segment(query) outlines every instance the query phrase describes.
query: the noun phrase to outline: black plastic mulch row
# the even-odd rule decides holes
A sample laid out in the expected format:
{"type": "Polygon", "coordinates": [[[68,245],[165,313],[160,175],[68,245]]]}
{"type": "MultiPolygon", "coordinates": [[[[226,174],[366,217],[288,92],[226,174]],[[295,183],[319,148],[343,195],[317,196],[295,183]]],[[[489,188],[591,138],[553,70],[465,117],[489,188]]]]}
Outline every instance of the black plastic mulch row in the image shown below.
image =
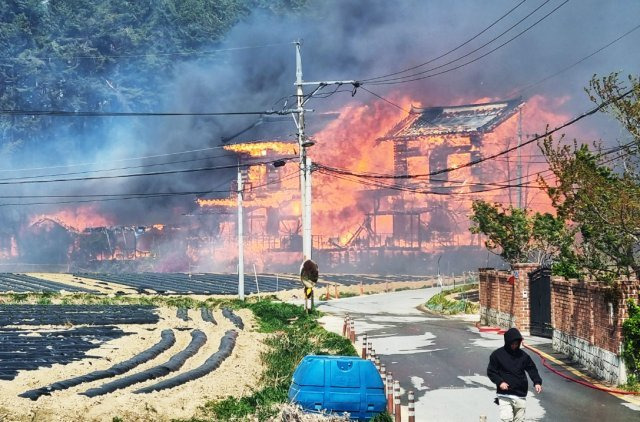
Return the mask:
{"type": "MultiPolygon", "coordinates": [[[[238,280],[236,274],[200,274],[168,273],[129,273],[117,274],[95,273],[80,273],[73,275],[124,285],[134,288],[139,291],[152,290],[161,294],[181,293],[204,294],[238,294],[238,280]]],[[[287,278],[280,278],[273,275],[259,274],[257,285],[254,278],[248,276],[245,280],[245,293],[250,294],[259,292],[273,292],[277,290],[286,290],[300,287],[299,283],[287,278]]]]}
{"type": "Polygon", "coordinates": [[[165,376],[179,369],[183,366],[187,359],[195,355],[202,346],[206,343],[207,339],[205,333],[199,330],[195,330],[191,332],[192,340],[184,349],[173,356],[167,362],[138,373],[133,374],[113,381],[96,388],[92,388],[80,394],[90,397],[94,397],[110,393],[119,389],[122,389],[138,383],[165,376]]]}
{"type": "Polygon", "coordinates": [[[104,342],[118,338],[128,334],[116,327],[103,326],[87,328],[78,328],[62,331],[42,331],[33,336],[34,332],[26,330],[0,330],[0,379],[11,380],[15,378],[20,370],[33,370],[43,367],[50,367],[54,364],[65,364],[89,357],[86,353],[90,350],[100,347],[104,342]]]}
{"type": "Polygon", "coordinates": [[[188,315],[188,309],[186,308],[178,308],[177,310],[177,314],[176,314],[178,318],[184,321],[189,321],[190,319],[188,315]]]}
{"type": "Polygon", "coordinates": [[[165,380],[163,380],[153,385],[134,391],[137,394],[154,392],[172,388],[203,377],[215,370],[220,366],[222,362],[230,356],[235,346],[238,335],[237,331],[229,329],[221,339],[218,351],[209,357],[203,364],[198,367],[165,380]]]}
{"type": "Polygon", "coordinates": [[[201,312],[201,316],[204,322],[210,322],[216,325],[217,325],[217,323],[210,309],[206,307],[202,307],[200,308],[201,312]]]}
{"type": "Polygon", "coordinates": [[[41,292],[58,292],[63,290],[70,292],[99,293],[98,291],[86,288],[78,287],[48,280],[46,280],[22,274],[6,273],[0,273],[0,292],[14,292],[18,293],[41,292]]]}
{"type": "Polygon", "coordinates": [[[242,330],[244,329],[244,324],[242,318],[234,313],[233,312],[230,308],[223,308],[222,311],[223,316],[228,319],[237,327],[242,330]]]}
{"type": "Polygon", "coordinates": [[[175,344],[175,336],[172,330],[166,329],[161,332],[161,340],[156,344],[127,360],[112,366],[105,370],[99,370],[80,376],[56,382],[47,386],[27,391],[18,396],[35,400],[44,395],[50,395],[51,392],[63,390],[85,383],[107,378],[111,378],[125,373],[138,366],[153,359],[163,352],[167,350],[175,344]]]}
{"type": "Polygon", "coordinates": [[[108,325],[131,324],[156,324],[159,320],[155,306],[139,305],[0,305],[0,326],[13,325],[64,325],[68,324],[79,325],[108,325]]]}
{"type": "MultiPolygon", "coordinates": [[[[94,273],[82,273],[74,275],[125,285],[140,290],[138,291],[152,290],[162,294],[180,293],[207,294],[238,294],[238,280],[236,274],[213,274],[155,273],[130,273],[116,274],[94,273]]],[[[376,275],[322,274],[320,280],[348,285],[364,284],[369,285],[400,281],[426,281],[429,276],[395,275],[376,275]]],[[[301,287],[295,276],[278,277],[272,274],[259,274],[257,285],[254,277],[245,277],[245,293],[253,294],[259,291],[268,293],[283,290],[295,289],[301,287]]]]}

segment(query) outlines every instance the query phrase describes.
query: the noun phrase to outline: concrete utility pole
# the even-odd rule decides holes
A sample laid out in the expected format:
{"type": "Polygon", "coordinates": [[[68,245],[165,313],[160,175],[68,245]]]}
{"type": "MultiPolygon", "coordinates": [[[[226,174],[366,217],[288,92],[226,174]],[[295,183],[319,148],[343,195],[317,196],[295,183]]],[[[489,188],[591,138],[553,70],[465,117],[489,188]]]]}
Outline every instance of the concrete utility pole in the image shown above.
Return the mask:
{"type": "Polygon", "coordinates": [[[239,300],[244,300],[244,258],[243,235],[243,178],[240,166],[238,166],[237,183],[237,193],[238,215],[237,230],[238,228],[238,296],[239,300]]]}
{"type": "Polygon", "coordinates": [[[311,213],[312,200],[311,177],[312,166],[310,158],[307,155],[307,148],[313,146],[314,142],[305,136],[305,111],[313,111],[311,110],[305,110],[304,105],[316,92],[329,85],[336,85],[351,84],[357,86],[356,80],[334,81],[326,81],[304,82],[303,78],[301,52],[301,41],[294,42],[296,50],[296,80],[295,84],[296,88],[297,108],[291,111],[298,130],[298,137],[301,175],[300,173],[301,206],[303,245],[303,262],[312,258],[312,236],[311,213]],[[316,87],[309,96],[305,99],[303,86],[312,85],[316,87]]]}
{"type": "Polygon", "coordinates": [[[311,226],[310,210],[311,206],[311,168],[307,156],[307,148],[314,144],[307,140],[305,134],[305,116],[302,66],[301,53],[301,42],[295,42],[296,50],[296,75],[297,121],[298,137],[300,161],[300,171],[301,207],[303,243],[303,262],[311,258],[312,253],[311,226]]]}
{"type": "Polygon", "coordinates": [[[523,210],[523,202],[522,179],[522,158],[521,154],[522,134],[522,107],[520,107],[519,112],[518,126],[517,133],[518,137],[517,160],[517,174],[518,204],[518,208],[523,210]]]}

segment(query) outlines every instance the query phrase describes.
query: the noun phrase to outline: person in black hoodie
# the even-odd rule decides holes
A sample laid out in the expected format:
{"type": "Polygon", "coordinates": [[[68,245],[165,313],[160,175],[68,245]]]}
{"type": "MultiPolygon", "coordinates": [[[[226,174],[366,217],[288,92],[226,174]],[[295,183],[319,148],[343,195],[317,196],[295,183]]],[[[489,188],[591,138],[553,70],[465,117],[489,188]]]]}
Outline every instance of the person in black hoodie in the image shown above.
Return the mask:
{"type": "Polygon", "coordinates": [[[520,422],[525,420],[526,400],[528,389],[528,383],[525,370],[533,382],[536,393],[542,393],[542,382],[534,362],[528,354],[521,350],[522,336],[516,328],[511,328],[504,335],[505,346],[492,352],[487,370],[487,374],[490,379],[497,387],[497,397],[496,401],[499,405],[500,417],[502,421],[520,422]]]}

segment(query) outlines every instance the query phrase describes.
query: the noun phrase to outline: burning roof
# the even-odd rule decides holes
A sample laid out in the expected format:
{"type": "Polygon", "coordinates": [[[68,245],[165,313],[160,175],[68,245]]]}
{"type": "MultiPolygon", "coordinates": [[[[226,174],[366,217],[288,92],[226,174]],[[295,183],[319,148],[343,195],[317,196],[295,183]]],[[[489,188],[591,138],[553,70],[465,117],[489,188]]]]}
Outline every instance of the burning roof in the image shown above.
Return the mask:
{"type": "Polygon", "coordinates": [[[521,98],[510,100],[486,103],[455,106],[445,106],[422,108],[412,107],[409,116],[396,125],[383,139],[407,139],[425,136],[452,135],[470,135],[489,132],[515,114],[523,103],[521,98]]]}

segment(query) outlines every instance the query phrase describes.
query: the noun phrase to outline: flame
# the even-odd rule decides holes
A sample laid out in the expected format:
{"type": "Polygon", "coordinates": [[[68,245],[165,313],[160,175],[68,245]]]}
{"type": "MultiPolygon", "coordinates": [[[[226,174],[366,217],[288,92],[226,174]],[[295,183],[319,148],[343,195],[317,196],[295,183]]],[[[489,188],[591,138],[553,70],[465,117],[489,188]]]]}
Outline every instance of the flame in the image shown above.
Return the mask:
{"type": "MultiPolygon", "coordinates": [[[[450,167],[456,170],[431,178],[363,180],[315,171],[312,176],[313,186],[312,225],[314,249],[342,250],[361,247],[403,247],[435,252],[446,246],[481,244],[468,230],[472,200],[477,199],[516,205],[517,189],[500,189],[494,182],[516,183],[516,152],[473,167],[465,166],[469,161],[501,151],[517,143],[518,119],[517,113],[489,133],[484,133],[481,145],[472,144],[469,136],[423,136],[411,145],[418,152],[406,159],[407,174],[426,174],[438,168],[450,167]],[[439,162],[431,153],[447,150],[439,162]]],[[[248,167],[243,190],[247,271],[262,271],[275,264],[291,264],[299,261],[300,209],[300,180],[298,163],[290,162],[282,167],[259,165],[248,167]]],[[[369,104],[344,107],[335,119],[314,136],[315,145],[308,150],[313,162],[358,173],[394,174],[394,143],[380,139],[402,124],[406,125],[418,118],[381,100],[369,104]]],[[[154,256],[151,245],[173,237],[184,239],[184,250],[163,259],[190,268],[196,264],[209,271],[236,271],[236,194],[231,189],[227,198],[197,199],[197,205],[209,214],[219,213],[213,225],[193,223],[180,232],[171,221],[154,225],[149,234],[140,238],[139,256],[154,256]],[[143,242],[149,243],[149,248],[144,249],[143,242]]],[[[528,100],[522,111],[523,140],[568,120],[570,116],[555,112],[567,99],[551,99],[536,95],[528,100]]],[[[51,213],[30,216],[31,224],[48,217],[78,231],[91,227],[110,226],[117,223],[93,206],[80,206],[51,213]]],[[[535,179],[527,176],[547,169],[535,142],[522,148],[524,178],[532,182],[523,188],[526,205],[533,210],[552,211],[549,200],[536,186],[535,179]]],[[[297,154],[297,143],[276,141],[227,145],[223,149],[236,153],[273,160],[297,154]]],[[[419,102],[408,96],[389,95],[390,100],[407,110],[419,102]]],[[[444,103],[463,104],[494,101],[490,98],[474,100],[459,98],[444,103]]]]}
{"type": "Polygon", "coordinates": [[[224,146],[225,150],[234,152],[247,154],[254,157],[265,156],[269,154],[291,155],[295,155],[297,145],[296,143],[277,141],[262,141],[258,142],[241,143],[224,146]]]}
{"type": "MultiPolygon", "coordinates": [[[[476,157],[472,153],[486,156],[503,150],[516,142],[518,119],[517,113],[490,133],[484,134],[482,146],[471,145],[469,136],[444,135],[420,138],[419,146],[421,154],[407,159],[407,173],[424,174],[430,171],[429,153],[441,147],[451,148],[442,166],[457,169],[430,182],[425,179],[405,182],[407,186],[426,191],[456,192],[452,197],[391,190],[384,193],[376,186],[364,186],[348,177],[341,178],[319,172],[313,174],[312,228],[315,248],[348,248],[361,236],[367,237],[372,230],[378,238],[368,240],[378,245],[390,245],[398,247],[420,247],[424,250],[435,250],[443,244],[460,245],[479,244],[468,231],[471,204],[474,198],[516,205],[515,189],[497,189],[496,181],[515,184],[516,164],[514,153],[472,168],[464,166],[476,157]],[[421,230],[441,233],[439,237],[419,239],[415,233],[421,230]],[[394,214],[394,210],[417,211],[404,217],[394,214]],[[393,232],[406,230],[407,234],[399,236],[393,232]]],[[[394,173],[393,142],[378,141],[406,118],[406,113],[381,101],[367,105],[347,107],[340,111],[339,117],[314,136],[316,143],[308,152],[314,162],[349,170],[355,173],[394,173]]],[[[283,215],[300,220],[299,178],[294,176],[298,166],[290,164],[278,176],[284,179],[276,189],[261,188],[245,190],[245,205],[250,212],[248,233],[264,236],[269,214],[265,209],[276,209],[283,215]]],[[[550,111],[561,105],[540,96],[529,99],[523,110],[523,133],[530,134],[542,131],[548,123],[552,127],[567,120],[568,116],[550,111]]],[[[266,142],[232,146],[234,151],[257,156],[295,152],[291,143],[266,142]]],[[[546,165],[531,156],[541,156],[535,143],[522,148],[524,176],[546,169],[546,165]]],[[[523,188],[525,199],[532,209],[548,211],[551,206],[543,193],[533,186],[523,188]]],[[[264,266],[268,249],[257,240],[245,242],[248,260],[264,266]]],[[[266,166],[256,166],[247,173],[248,186],[263,186],[269,177],[266,166]]],[[[234,196],[221,199],[199,200],[199,205],[205,207],[237,207],[234,196]]],[[[417,102],[408,97],[391,98],[407,110],[417,102]]],[[[455,100],[454,104],[489,102],[497,99],[483,98],[476,101],[455,100]]],[[[233,219],[225,226],[231,239],[236,227],[233,219]]],[[[230,262],[229,251],[235,251],[235,247],[218,253],[230,262]]],[[[269,262],[283,260],[282,255],[270,254],[269,262]]],[[[383,184],[401,185],[399,181],[383,180],[383,184]]],[[[284,235],[287,230],[280,226],[279,235],[284,235]]],[[[410,116],[403,124],[410,124],[414,116],[410,116]]],[[[276,250],[282,240],[275,238],[276,250]]],[[[289,259],[295,263],[296,255],[289,259]]],[[[299,226],[292,232],[299,233],[299,226]]]]}
{"type": "Polygon", "coordinates": [[[29,226],[43,219],[51,219],[61,224],[66,227],[77,231],[81,231],[88,227],[95,227],[108,226],[113,224],[113,220],[107,216],[101,215],[95,206],[89,205],[85,205],[72,208],[67,208],[53,213],[32,215],[29,222],[29,226]]]}

